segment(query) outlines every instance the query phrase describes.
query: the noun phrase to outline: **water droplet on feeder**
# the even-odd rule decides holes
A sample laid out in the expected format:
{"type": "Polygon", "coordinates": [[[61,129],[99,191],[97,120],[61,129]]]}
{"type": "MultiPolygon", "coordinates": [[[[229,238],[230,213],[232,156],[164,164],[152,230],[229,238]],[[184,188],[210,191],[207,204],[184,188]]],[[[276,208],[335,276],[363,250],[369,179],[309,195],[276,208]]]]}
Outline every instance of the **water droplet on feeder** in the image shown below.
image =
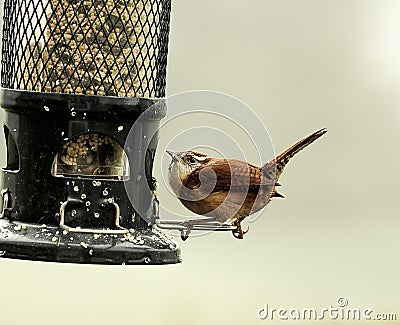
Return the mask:
{"type": "Polygon", "coordinates": [[[12,130],[15,132],[18,130],[15,128],[12,130]]]}
{"type": "Polygon", "coordinates": [[[100,216],[100,214],[96,212],[94,214],[95,218],[99,218],[100,216]]]}
{"type": "Polygon", "coordinates": [[[14,228],[14,230],[18,231],[22,229],[22,226],[20,225],[16,225],[14,228]]]}
{"type": "Polygon", "coordinates": [[[65,132],[63,130],[61,133],[61,136],[64,136],[65,132]]]}
{"type": "Polygon", "coordinates": [[[76,210],[72,210],[71,213],[72,216],[75,216],[77,212],[76,210]]]}
{"type": "Polygon", "coordinates": [[[127,149],[128,152],[132,152],[132,147],[128,146],[127,149]]]}
{"type": "Polygon", "coordinates": [[[86,198],[86,194],[82,194],[81,197],[81,199],[85,199],[86,198]]]}
{"type": "Polygon", "coordinates": [[[82,247],[86,249],[87,247],[88,249],[88,245],[84,242],[80,242],[80,244],[82,247]]]}
{"type": "Polygon", "coordinates": [[[50,111],[50,108],[48,106],[44,106],[44,110],[48,112],[50,111]]]}
{"type": "Polygon", "coordinates": [[[119,126],[118,127],[118,132],[122,131],[124,127],[121,125],[119,126]]]}
{"type": "Polygon", "coordinates": [[[107,190],[108,189],[104,189],[103,191],[103,195],[106,196],[109,194],[107,190]]]}
{"type": "Polygon", "coordinates": [[[72,117],[76,116],[76,112],[71,112],[71,116],[74,116],[72,117]]]}
{"type": "Polygon", "coordinates": [[[67,235],[68,233],[68,231],[67,230],[63,230],[63,235],[67,235]]]}
{"type": "Polygon", "coordinates": [[[145,257],[144,260],[145,263],[148,264],[152,261],[151,260],[149,257],[145,257]]]}
{"type": "Polygon", "coordinates": [[[74,186],[73,190],[76,192],[80,191],[79,190],[79,187],[78,186],[74,186]]]}
{"type": "Polygon", "coordinates": [[[148,137],[145,135],[142,137],[145,139],[148,137]]]}
{"type": "Polygon", "coordinates": [[[4,256],[6,253],[6,251],[0,251],[0,256],[4,256]]]}
{"type": "Polygon", "coordinates": [[[87,206],[87,207],[91,205],[91,202],[90,201],[86,201],[85,205],[87,206]]]}
{"type": "Polygon", "coordinates": [[[58,239],[55,235],[53,238],[52,236],[52,240],[53,244],[55,241],[56,243],[58,239]]]}
{"type": "Polygon", "coordinates": [[[89,255],[93,255],[93,249],[90,249],[89,251],[89,255]]]}

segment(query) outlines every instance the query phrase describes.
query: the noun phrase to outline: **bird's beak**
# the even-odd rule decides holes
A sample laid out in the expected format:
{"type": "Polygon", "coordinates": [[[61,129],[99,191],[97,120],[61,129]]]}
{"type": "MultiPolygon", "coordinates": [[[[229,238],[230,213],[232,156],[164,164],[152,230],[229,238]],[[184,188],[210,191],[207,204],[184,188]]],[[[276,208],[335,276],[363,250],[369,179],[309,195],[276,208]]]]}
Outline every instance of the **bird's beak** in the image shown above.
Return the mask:
{"type": "Polygon", "coordinates": [[[180,160],[180,158],[179,154],[175,152],[170,150],[166,150],[167,153],[171,156],[172,160],[176,162],[180,160]]]}

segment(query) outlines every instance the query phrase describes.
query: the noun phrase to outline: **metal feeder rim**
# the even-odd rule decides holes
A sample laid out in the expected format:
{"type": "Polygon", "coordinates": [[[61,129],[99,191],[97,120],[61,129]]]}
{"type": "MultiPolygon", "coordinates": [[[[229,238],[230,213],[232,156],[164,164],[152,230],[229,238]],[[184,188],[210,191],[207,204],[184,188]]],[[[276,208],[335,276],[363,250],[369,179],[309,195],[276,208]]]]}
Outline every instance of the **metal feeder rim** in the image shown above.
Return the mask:
{"type": "Polygon", "coordinates": [[[40,112],[44,114],[48,114],[52,112],[56,113],[64,111],[69,112],[73,109],[77,112],[81,111],[101,113],[112,113],[113,117],[117,117],[123,115],[135,113],[139,114],[146,113],[151,106],[152,110],[148,115],[149,119],[159,120],[166,116],[166,102],[165,98],[145,98],[131,97],[103,96],[75,94],[40,92],[21,90],[17,90],[5,88],[0,88],[0,104],[3,109],[8,110],[23,110],[33,112],[40,112]],[[49,109],[47,112],[46,107],[49,109]]]}

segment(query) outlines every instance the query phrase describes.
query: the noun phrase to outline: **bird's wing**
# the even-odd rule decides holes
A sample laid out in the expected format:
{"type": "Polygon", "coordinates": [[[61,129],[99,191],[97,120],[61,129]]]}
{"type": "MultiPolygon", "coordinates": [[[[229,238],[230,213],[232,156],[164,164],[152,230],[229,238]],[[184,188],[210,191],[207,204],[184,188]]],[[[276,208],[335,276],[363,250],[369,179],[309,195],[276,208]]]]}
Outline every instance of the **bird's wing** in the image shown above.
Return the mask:
{"type": "Polygon", "coordinates": [[[271,185],[266,183],[260,168],[246,162],[232,159],[215,159],[206,166],[193,172],[188,179],[189,188],[201,187],[203,189],[209,192],[229,191],[234,191],[247,192],[253,190],[258,190],[260,186],[267,185],[271,185]]]}

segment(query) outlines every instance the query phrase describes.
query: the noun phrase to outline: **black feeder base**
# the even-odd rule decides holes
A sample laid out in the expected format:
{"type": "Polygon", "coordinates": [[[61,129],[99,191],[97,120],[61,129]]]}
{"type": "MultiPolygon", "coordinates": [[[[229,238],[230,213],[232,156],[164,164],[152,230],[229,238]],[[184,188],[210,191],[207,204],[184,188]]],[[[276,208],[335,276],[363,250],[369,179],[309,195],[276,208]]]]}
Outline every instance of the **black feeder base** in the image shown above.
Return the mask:
{"type": "Polygon", "coordinates": [[[154,213],[155,197],[152,173],[154,157],[158,140],[157,136],[151,136],[158,128],[160,119],[167,113],[164,100],[40,93],[2,89],[0,93],[0,105],[5,111],[4,129],[7,148],[7,165],[1,172],[0,229],[0,257],[71,263],[116,264],[169,264],[181,262],[179,246],[169,237],[149,223],[154,213]],[[142,114],[146,114],[140,125],[130,132],[132,126],[142,114]],[[129,199],[126,188],[133,192],[129,199]]]}
{"type": "Polygon", "coordinates": [[[154,229],[150,230],[135,231],[131,230],[128,234],[86,234],[69,232],[58,227],[42,225],[40,226],[4,220],[0,220],[0,256],[4,258],[12,258],[28,260],[62,262],[73,263],[135,265],[142,264],[171,264],[180,262],[180,250],[178,245],[169,238],[159,231],[154,229]]]}

